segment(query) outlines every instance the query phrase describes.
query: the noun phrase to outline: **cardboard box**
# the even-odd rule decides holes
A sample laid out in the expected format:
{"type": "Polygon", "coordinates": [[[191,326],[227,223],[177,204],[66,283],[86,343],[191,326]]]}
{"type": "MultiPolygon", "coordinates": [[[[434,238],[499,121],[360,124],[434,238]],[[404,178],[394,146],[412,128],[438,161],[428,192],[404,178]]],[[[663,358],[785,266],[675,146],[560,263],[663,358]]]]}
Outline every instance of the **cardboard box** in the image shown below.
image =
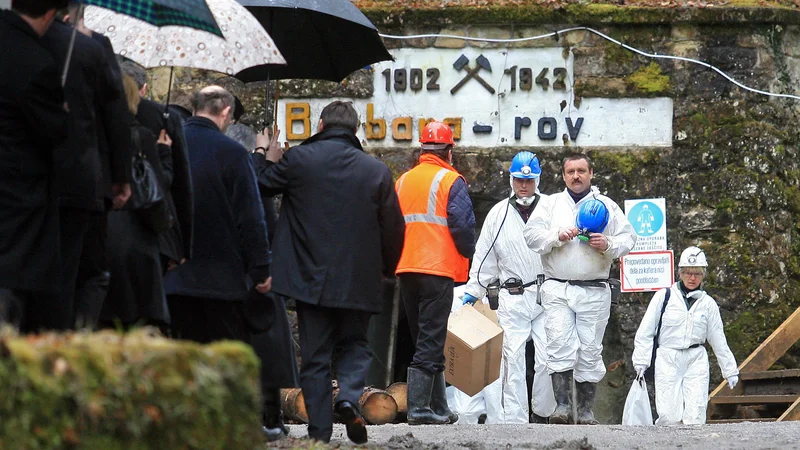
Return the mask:
{"type": "MultiPolygon", "coordinates": [[[[480,392],[485,387],[499,378],[502,353],[503,331],[496,323],[471,306],[467,305],[450,315],[448,322],[448,330],[444,351],[446,360],[445,375],[446,381],[468,395],[472,396],[480,392]]],[[[489,313],[495,313],[486,306],[489,313]]]]}

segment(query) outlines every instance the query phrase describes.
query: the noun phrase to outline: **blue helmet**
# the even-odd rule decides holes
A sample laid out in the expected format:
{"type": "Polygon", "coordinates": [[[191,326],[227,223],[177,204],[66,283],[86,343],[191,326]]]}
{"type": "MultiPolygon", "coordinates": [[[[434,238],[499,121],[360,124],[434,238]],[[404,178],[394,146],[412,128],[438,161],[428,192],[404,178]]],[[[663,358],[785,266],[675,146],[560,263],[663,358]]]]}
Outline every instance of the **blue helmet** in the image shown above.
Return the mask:
{"type": "Polygon", "coordinates": [[[602,201],[595,199],[590,199],[582,204],[579,210],[576,220],[576,227],[581,231],[592,233],[602,233],[608,224],[609,218],[609,212],[606,206],[602,201]]]}
{"type": "Polygon", "coordinates": [[[509,171],[511,176],[515,178],[530,179],[537,179],[541,174],[541,170],[537,156],[529,151],[523,151],[516,154],[513,159],[509,171]]]}

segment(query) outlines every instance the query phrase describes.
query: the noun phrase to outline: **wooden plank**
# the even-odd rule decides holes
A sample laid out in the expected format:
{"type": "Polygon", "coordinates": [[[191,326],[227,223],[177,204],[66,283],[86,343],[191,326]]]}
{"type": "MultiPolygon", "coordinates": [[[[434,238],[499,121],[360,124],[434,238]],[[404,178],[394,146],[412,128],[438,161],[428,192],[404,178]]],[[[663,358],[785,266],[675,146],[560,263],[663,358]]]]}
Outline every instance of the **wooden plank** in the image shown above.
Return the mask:
{"type": "Polygon", "coordinates": [[[765,380],[784,378],[800,377],[800,369],[788,369],[786,370],[771,370],[755,372],[744,372],[740,373],[740,380],[765,380]]]}
{"type": "Polygon", "coordinates": [[[747,419],[741,418],[743,419],[723,419],[707,420],[706,424],[719,424],[730,423],[751,422],[773,422],[779,419],[774,418],[745,418],[747,419]]]}
{"type": "MultiPolygon", "coordinates": [[[[739,369],[740,373],[747,372],[755,372],[766,371],[792,346],[800,339],[800,308],[798,308],[754,351],[739,365],[739,369]]],[[[727,383],[724,379],[720,384],[710,395],[711,398],[721,395],[739,394],[743,392],[743,388],[741,383],[732,391],[727,387],[727,383]]]]}
{"type": "Polygon", "coordinates": [[[710,399],[711,404],[737,404],[741,405],[752,404],[793,404],[800,396],[796,395],[743,395],[741,396],[720,396],[710,399]]]}
{"type": "Polygon", "coordinates": [[[800,420],[800,396],[777,420],[778,422],[789,421],[796,421],[800,420]]]}

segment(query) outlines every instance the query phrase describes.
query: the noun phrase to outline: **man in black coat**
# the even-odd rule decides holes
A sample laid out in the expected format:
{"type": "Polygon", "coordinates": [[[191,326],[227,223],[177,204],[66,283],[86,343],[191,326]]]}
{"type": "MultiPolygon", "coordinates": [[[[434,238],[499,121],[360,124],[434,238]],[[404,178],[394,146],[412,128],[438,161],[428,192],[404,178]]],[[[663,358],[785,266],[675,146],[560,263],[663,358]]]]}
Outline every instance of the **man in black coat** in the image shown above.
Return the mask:
{"type": "Polygon", "coordinates": [[[136,81],[141,97],[136,120],[142,125],[158,136],[164,128],[172,140],[171,150],[172,160],[172,168],[164,167],[170,188],[167,204],[175,220],[173,227],[159,236],[159,246],[162,257],[162,265],[165,269],[190,258],[192,253],[193,225],[193,194],[188,152],[181,116],[172,112],[165,118],[165,106],[146,98],[148,88],[144,69],[132,61],[126,60],[121,65],[122,71],[130,76],[136,81]]]}
{"type": "Polygon", "coordinates": [[[256,283],[258,292],[265,293],[270,289],[270,254],[263,211],[251,159],[246,149],[223,134],[231,120],[234,97],[220,86],[209,86],[195,95],[194,116],[186,121],[184,130],[188,146],[193,186],[198,200],[194,207],[194,221],[204,226],[196,228],[193,258],[166,273],[165,286],[175,337],[204,342],[226,339],[234,339],[249,343],[252,337],[245,313],[245,303],[249,290],[247,276],[256,283]]]}
{"type": "MultiPolygon", "coordinates": [[[[76,282],[85,240],[97,238],[88,234],[95,216],[105,214],[105,189],[98,140],[98,105],[105,105],[123,96],[121,85],[117,85],[101,46],[83,33],[75,33],[71,58],[64,89],[65,99],[69,109],[67,140],[57,149],[55,161],[56,179],[59,192],[61,251],[63,274],[61,291],[51,298],[52,302],[47,307],[58,314],[52,314],[55,321],[48,326],[54,329],[69,329],[75,325],[75,314],[76,282]]],[[[41,42],[50,51],[62,70],[65,65],[74,28],[59,18],[51,25],[41,42]]],[[[130,182],[130,173],[126,173],[118,182],[126,183],[130,182]]]]}
{"type": "MultiPolygon", "coordinates": [[[[87,234],[91,239],[84,239],[76,284],[76,327],[81,328],[96,328],[110,282],[109,262],[106,253],[106,247],[108,236],[108,212],[111,207],[118,209],[125,205],[131,194],[130,184],[132,152],[130,134],[130,125],[133,121],[133,117],[128,108],[127,100],[123,94],[116,98],[104,103],[96,103],[97,141],[102,171],[105,210],[100,213],[92,213],[87,234]]],[[[80,17],[77,28],[101,46],[116,89],[123,93],[121,73],[116,57],[109,39],[103,35],[86,29],[80,17]]],[[[73,6],[71,13],[77,12],[73,6]]]]}
{"type": "Polygon", "coordinates": [[[58,67],[50,54],[41,44],[41,39],[54,19],[56,9],[63,7],[65,2],[40,0],[15,0],[12,10],[0,10],[0,323],[10,322],[25,331],[38,329],[51,312],[37,305],[43,293],[54,293],[60,285],[58,206],[54,183],[53,162],[54,150],[66,137],[66,114],[58,67]]]}
{"type": "MultiPolygon", "coordinates": [[[[359,125],[357,113],[350,103],[336,101],[323,108],[319,124],[320,132],[286,153],[276,164],[266,161],[257,169],[262,192],[284,195],[274,241],[274,293],[296,299],[302,360],[300,379],[309,418],[308,434],[311,438],[328,443],[332,433],[332,415],[331,360],[335,347],[339,357],[337,369],[339,392],[335,409],[346,424],[348,437],[355,443],[367,442],[367,432],[358,407],[372,355],[367,344],[367,329],[370,316],[382,311],[381,296],[382,276],[392,277],[403,247],[405,225],[388,167],[377,159],[365,153],[355,135],[359,125]]],[[[267,158],[275,162],[282,152],[274,137],[270,144],[267,158]]]]}

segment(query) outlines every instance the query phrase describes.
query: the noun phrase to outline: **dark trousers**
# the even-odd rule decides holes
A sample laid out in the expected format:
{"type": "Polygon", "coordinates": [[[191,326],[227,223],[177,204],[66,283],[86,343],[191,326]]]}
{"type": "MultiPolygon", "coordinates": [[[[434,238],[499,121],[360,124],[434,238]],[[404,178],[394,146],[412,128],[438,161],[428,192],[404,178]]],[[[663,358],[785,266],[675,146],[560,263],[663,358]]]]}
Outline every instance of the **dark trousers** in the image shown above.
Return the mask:
{"type": "Polygon", "coordinates": [[[371,361],[371,353],[368,347],[367,332],[370,317],[370,313],[354,310],[322,307],[297,301],[297,310],[301,355],[300,382],[309,419],[308,430],[309,437],[328,443],[332,435],[333,423],[331,360],[335,350],[338,357],[337,364],[337,375],[339,391],[336,401],[348,401],[356,405],[363,392],[366,377],[371,361]]]}
{"type": "Polygon", "coordinates": [[[75,328],[75,308],[76,284],[83,245],[89,228],[91,211],[83,209],[67,207],[62,207],[59,212],[60,218],[60,239],[62,263],[62,278],[59,291],[53,295],[42,297],[43,307],[50,312],[44,317],[43,327],[47,329],[64,330],[75,328]]]}
{"type": "Polygon", "coordinates": [[[13,290],[4,288],[0,288],[0,325],[10,325],[24,332],[27,324],[30,320],[28,310],[32,307],[33,294],[27,291],[13,290]]]}
{"type": "Polygon", "coordinates": [[[172,322],[171,326],[173,338],[189,340],[201,343],[208,343],[221,340],[237,340],[250,344],[251,333],[245,321],[243,311],[243,301],[231,301],[176,295],[169,295],[167,300],[172,322]]]}
{"type": "Polygon", "coordinates": [[[431,375],[441,372],[445,369],[444,347],[447,334],[447,324],[453,300],[454,281],[450,278],[432,275],[415,273],[403,273],[398,275],[402,299],[404,304],[412,337],[416,348],[410,367],[422,370],[431,375]]]}
{"type": "Polygon", "coordinates": [[[98,323],[103,304],[107,294],[110,280],[109,264],[106,252],[106,246],[108,234],[108,219],[107,212],[91,212],[88,227],[81,252],[76,284],[75,305],[76,327],[81,328],[95,329],[98,323]]]}

